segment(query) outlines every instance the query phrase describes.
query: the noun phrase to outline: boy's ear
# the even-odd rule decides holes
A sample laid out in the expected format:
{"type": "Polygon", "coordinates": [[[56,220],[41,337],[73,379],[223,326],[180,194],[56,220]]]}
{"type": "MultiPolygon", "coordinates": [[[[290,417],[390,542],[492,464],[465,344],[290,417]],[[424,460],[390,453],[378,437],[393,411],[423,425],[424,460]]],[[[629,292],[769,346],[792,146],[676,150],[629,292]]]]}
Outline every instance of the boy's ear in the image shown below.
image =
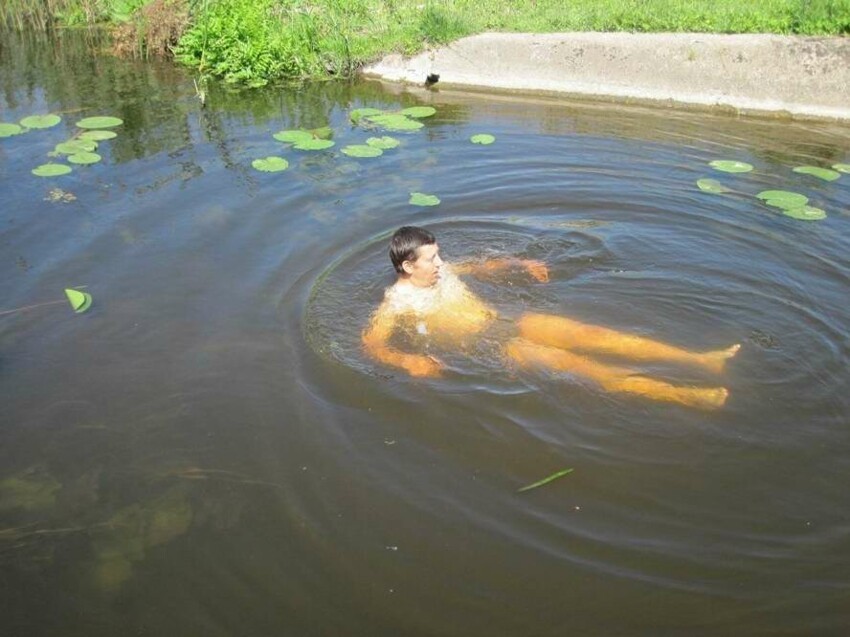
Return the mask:
{"type": "Polygon", "coordinates": [[[413,264],[410,260],[405,260],[402,264],[402,268],[407,275],[412,274],[413,268],[413,264]]]}

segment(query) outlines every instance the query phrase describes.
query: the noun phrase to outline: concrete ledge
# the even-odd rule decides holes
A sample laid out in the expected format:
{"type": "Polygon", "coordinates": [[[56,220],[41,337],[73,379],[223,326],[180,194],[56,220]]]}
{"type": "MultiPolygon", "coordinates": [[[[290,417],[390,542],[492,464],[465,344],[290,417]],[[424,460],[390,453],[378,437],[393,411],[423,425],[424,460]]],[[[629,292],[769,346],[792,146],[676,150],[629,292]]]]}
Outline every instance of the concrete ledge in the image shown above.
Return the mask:
{"type": "Polygon", "coordinates": [[[557,93],[577,97],[591,97],[619,101],[719,108],[743,113],[778,114],[803,119],[850,120],[850,38],[755,35],[587,33],[536,34],[496,33],[473,36],[411,58],[394,55],[364,69],[364,75],[390,80],[421,84],[430,73],[440,74],[440,85],[493,88],[527,92],[557,93]]]}

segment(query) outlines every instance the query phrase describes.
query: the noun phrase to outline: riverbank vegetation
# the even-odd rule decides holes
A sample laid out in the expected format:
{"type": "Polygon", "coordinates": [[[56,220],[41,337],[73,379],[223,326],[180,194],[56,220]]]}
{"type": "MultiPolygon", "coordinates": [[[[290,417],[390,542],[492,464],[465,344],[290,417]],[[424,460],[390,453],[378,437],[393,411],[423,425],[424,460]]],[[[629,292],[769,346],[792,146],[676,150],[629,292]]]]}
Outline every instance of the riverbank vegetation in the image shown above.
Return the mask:
{"type": "Polygon", "coordinates": [[[443,44],[466,35],[487,31],[533,32],[590,31],[752,33],[819,35],[850,35],[850,0],[762,0],[758,3],[735,0],[498,0],[483,3],[477,0],[7,0],[0,11],[0,26],[47,28],[101,23],[112,26],[117,52],[139,54],[171,54],[203,75],[219,77],[232,83],[257,87],[271,81],[348,77],[365,63],[391,52],[412,54],[428,46],[443,44]]]}

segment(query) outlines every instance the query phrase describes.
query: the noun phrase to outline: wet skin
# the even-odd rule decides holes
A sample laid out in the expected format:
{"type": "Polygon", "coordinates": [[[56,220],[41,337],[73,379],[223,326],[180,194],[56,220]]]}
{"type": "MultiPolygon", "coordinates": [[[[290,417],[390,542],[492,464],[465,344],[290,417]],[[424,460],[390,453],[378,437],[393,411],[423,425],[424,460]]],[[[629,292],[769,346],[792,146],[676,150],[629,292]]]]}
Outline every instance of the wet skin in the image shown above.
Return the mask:
{"type": "MultiPolygon", "coordinates": [[[[580,375],[594,380],[607,391],[628,393],[704,409],[715,409],[724,405],[729,391],[722,387],[681,387],[637,374],[629,368],[600,362],[585,355],[595,353],[636,361],[663,361],[701,367],[715,373],[722,372],[727,360],[737,353],[740,345],[709,352],[694,352],[664,343],[599,326],[582,323],[566,317],[526,312],[517,323],[519,335],[506,344],[505,351],[511,360],[522,367],[538,367],[580,375]]],[[[482,332],[497,316],[497,312],[463,285],[459,292],[416,311],[412,317],[427,333],[449,340],[460,340],[482,332]]],[[[403,319],[410,319],[410,310],[400,314],[386,299],[374,314],[362,337],[365,352],[378,362],[403,369],[413,376],[435,377],[440,375],[443,366],[439,360],[430,356],[403,352],[388,346],[389,338],[403,319]]],[[[426,293],[439,285],[448,266],[442,261],[437,243],[418,247],[415,260],[405,261],[394,287],[404,294],[426,293]]],[[[522,269],[539,282],[548,282],[548,270],[545,264],[537,260],[494,259],[478,263],[468,263],[451,267],[452,273],[485,276],[514,269],[522,269]]]]}

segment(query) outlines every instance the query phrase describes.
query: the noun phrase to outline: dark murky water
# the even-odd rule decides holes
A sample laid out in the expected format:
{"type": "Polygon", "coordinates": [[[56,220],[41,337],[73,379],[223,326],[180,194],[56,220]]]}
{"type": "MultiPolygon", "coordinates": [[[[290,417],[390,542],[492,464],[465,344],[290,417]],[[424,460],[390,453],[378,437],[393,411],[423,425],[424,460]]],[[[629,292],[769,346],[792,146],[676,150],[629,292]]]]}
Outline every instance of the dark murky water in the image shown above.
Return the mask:
{"type": "MultiPolygon", "coordinates": [[[[0,315],[0,595],[4,635],[464,635],[843,635],[850,624],[850,395],[850,303],[850,174],[830,184],[790,171],[795,165],[850,162],[850,129],[834,125],[755,121],[672,112],[444,92],[395,95],[374,84],[334,84],[236,95],[214,87],[202,111],[188,75],[169,66],[128,62],[91,54],[84,35],[67,34],[50,46],[5,35],[0,50],[0,121],[48,111],[64,114],[59,127],[0,140],[0,312],[62,298],[65,286],[87,286],[95,305],[80,316],[61,303],[0,315]],[[582,380],[505,372],[483,353],[438,380],[414,381],[362,359],[357,335],[392,277],[385,250],[387,232],[410,222],[431,227],[449,259],[502,251],[546,260],[552,271],[548,285],[521,278],[470,284],[508,314],[527,308],[561,313],[702,350],[743,343],[721,380],[732,392],[726,409],[708,413],[604,392],[582,380]],[[403,145],[375,160],[347,159],[337,149],[369,136],[346,120],[354,106],[391,108],[429,102],[439,110],[420,132],[398,135],[403,145]],[[116,139],[101,143],[103,162],[51,180],[29,174],[82,116],[112,114],[126,120],[116,139]],[[760,204],[751,195],[768,187],[801,191],[830,215],[820,223],[796,222],[760,204]],[[270,137],[281,128],[333,126],[338,148],[314,155],[287,149],[270,137]],[[705,165],[718,157],[752,162],[754,173],[726,177],[705,165]],[[290,170],[273,176],[252,170],[250,160],[272,154],[289,158],[290,170]],[[567,466],[575,472],[545,488],[519,495],[515,489],[567,466]],[[700,193],[694,181],[715,176],[738,191],[721,197],[700,193]],[[408,206],[409,191],[436,193],[443,203],[434,209],[408,206]],[[466,140],[479,131],[498,136],[490,148],[466,140]]],[[[710,382],[696,371],[651,369],[682,384],[710,382]]]]}

